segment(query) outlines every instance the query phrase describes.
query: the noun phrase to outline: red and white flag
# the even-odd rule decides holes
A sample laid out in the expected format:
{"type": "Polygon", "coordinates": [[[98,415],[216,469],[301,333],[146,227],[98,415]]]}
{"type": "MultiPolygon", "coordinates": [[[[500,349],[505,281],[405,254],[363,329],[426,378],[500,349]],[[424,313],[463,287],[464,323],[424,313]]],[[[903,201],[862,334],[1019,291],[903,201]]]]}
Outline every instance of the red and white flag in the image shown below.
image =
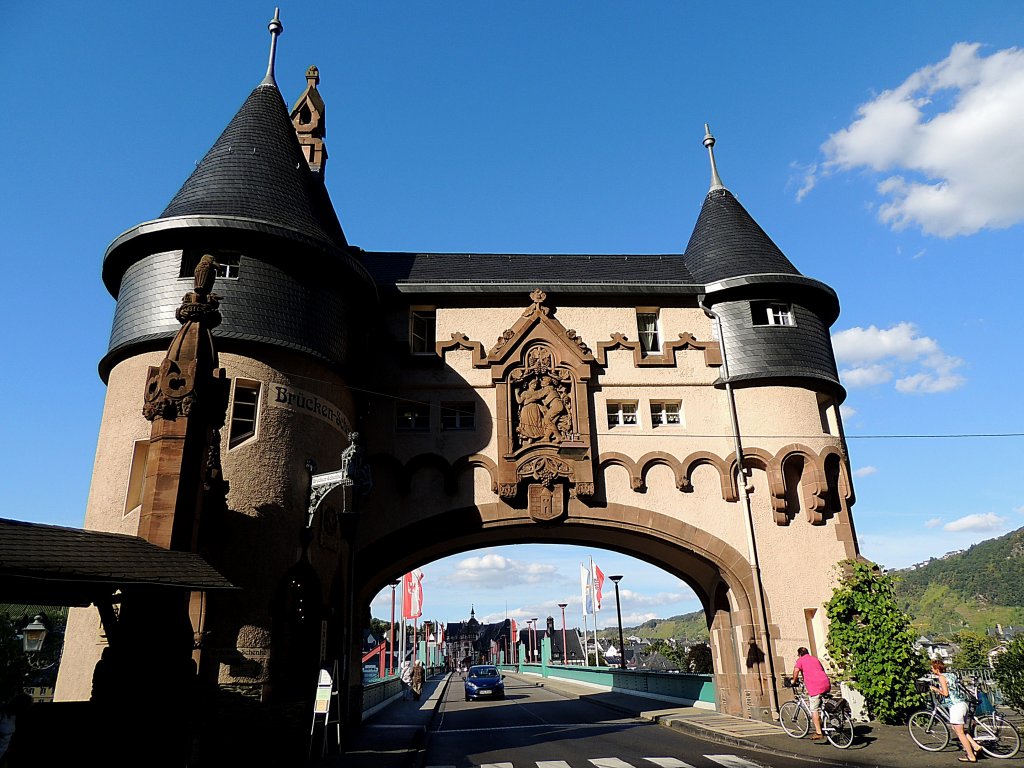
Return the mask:
{"type": "Polygon", "coordinates": [[[423,596],[422,583],[424,576],[423,572],[417,568],[403,576],[403,603],[402,614],[404,619],[419,619],[422,615],[423,596]]]}
{"type": "Polygon", "coordinates": [[[594,604],[595,610],[599,611],[601,609],[602,599],[603,583],[605,579],[605,576],[598,566],[592,562],[593,566],[593,574],[594,604]]]}

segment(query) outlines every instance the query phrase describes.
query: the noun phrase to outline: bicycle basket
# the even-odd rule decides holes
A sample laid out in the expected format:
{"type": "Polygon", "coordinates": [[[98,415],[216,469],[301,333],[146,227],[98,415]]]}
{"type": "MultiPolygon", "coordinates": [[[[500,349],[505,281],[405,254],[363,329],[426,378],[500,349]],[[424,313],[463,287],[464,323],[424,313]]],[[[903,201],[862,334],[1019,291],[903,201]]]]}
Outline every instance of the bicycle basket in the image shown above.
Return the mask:
{"type": "Polygon", "coordinates": [[[994,707],[990,696],[987,692],[979,690],[978,695],[978,703],[975,709],[975,713],[978,715],[986,715],[994,713],[994,707]]]}
{"type": "Polygon", "coordinates": [[[929,693],[931,684],[928,680],[919,680],[915,680],[915,689],[917,693],[924,694],[929,693]]]}

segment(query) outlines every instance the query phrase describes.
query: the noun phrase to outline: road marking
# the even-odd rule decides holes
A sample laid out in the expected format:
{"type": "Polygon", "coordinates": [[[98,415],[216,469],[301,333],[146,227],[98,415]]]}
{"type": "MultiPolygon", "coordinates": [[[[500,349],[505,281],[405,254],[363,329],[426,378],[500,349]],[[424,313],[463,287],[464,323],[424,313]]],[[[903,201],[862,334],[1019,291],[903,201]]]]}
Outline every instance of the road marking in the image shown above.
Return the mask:
{"type": "Polygon", "coordinates": [[[623,729],[636,727],[637,723],[546,723],[542,724],[529,724],[506,726],[475,728],[445,729],[435,729],[434,734],[471,733],[522,730],[586,729],[623,729]]]}
{"type": "Polygon", "coordinates": [[[564,761],[537,761],[536,764],[537,768],[571,768],[570,764],[564,761]]]}
{"type": "Polygon", "coordinates": [[[759,764],[750,761],[735,755],[705,755],[705,757],[727,768],[762,768],[759,764]]]}
{"type": "Polygon", "coordinates": [[[656,758],[652,757],[642,758],[663,768],[695,768],[690,764],[673,757],[664,757],[656,758]]]}
{"type": "Polygon", "coordinates": [[[618,758],[598,758],[596,759],[591,759],[588,761],[598,768],[635,768],[631,764],[618,758]]]}
{"type": "Polygon", "coordinates": [[[509,762],[502,762],[500,763],[495,763],[483,764],[478,768],[513,768],[513,763],[509,762]]]}

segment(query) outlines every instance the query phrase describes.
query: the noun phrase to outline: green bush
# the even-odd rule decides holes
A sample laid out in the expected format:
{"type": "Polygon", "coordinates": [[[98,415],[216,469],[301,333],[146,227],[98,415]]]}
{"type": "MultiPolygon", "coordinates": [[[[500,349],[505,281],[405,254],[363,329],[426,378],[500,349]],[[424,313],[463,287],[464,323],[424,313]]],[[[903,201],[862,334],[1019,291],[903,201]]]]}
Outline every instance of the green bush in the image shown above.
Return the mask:
{"type": "Polygon", "coordinates": [[[994,667],[995,676],[1006,703],[1018,710],[1024,708],[1024,637],[1018,635],[1009,645],[1006,651],[997,655],[994,667]]]}
{"type": "Polygon", "coordinates": [[[914,649],[915,636],[908,616],[900,609],[895,592],[895,580],[872,563],[848,560],[841,564],[845,572],[825,608],[830,622],[827,647],[833,661],[839,665],[841,674],[864,696],[869,712],[882,723],[895,724],[903,721],[908,712],[921,704],[922,696],[915,691],[915,680],[926,672],[926,659],[914,649]]]}

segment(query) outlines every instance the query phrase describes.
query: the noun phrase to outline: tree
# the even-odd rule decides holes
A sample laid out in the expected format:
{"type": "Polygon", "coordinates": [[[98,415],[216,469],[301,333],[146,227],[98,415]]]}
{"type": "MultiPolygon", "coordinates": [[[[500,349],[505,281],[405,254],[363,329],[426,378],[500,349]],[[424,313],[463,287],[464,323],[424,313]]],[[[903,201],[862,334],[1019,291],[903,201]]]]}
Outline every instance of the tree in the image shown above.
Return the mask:
{"type": "Polygon", "coordinates": [[[994,639],[974,631],[964,630],[954,635],[953,639],[960,647],[960,652],[953,658],[953,666],[958,669],[965,669],[981,667],[988,667],[988,652],[995,646],[994,639]]]}
{"type": "Polygon", "coordinates": [[[21,641],[17,634],[15,624],[4,615],[0,615],[0,706],[4,705],[16,694],[21,692],[27,680],[30,670],[27,658],[23,650],[21,641]]]}
{"type": "Polygon", "coordinates": [[[685,670],[694,673],[709,674],[713,672],[713,665],[711,649],[707,643],[696,643],[688,649],[683,666],[685,670]]]}
{"type": "Polygon", "coordinates": [[[870,562],[847,560],[841,564],[844,574],[825,607],[830,624],[826,645],[831,657],[854,688],[863,694],[869,710],[881,723],[894,724],[901,722],[908,711],[921,704],[921,695],[915,692],[915,680],[927,671],[924,657],[914,649],[915,635],[908,615],[900,609],[895,592],[895,579],[870,562]]]}
{"type": "Polygon", "coordinates": [[[1024,636],[1018,635],[1008,646],[1006,650],[997,656],[994,666],[995,676],[1006,702],[1012,707],[1019,710],[1024,708],[1024,636]]]}

